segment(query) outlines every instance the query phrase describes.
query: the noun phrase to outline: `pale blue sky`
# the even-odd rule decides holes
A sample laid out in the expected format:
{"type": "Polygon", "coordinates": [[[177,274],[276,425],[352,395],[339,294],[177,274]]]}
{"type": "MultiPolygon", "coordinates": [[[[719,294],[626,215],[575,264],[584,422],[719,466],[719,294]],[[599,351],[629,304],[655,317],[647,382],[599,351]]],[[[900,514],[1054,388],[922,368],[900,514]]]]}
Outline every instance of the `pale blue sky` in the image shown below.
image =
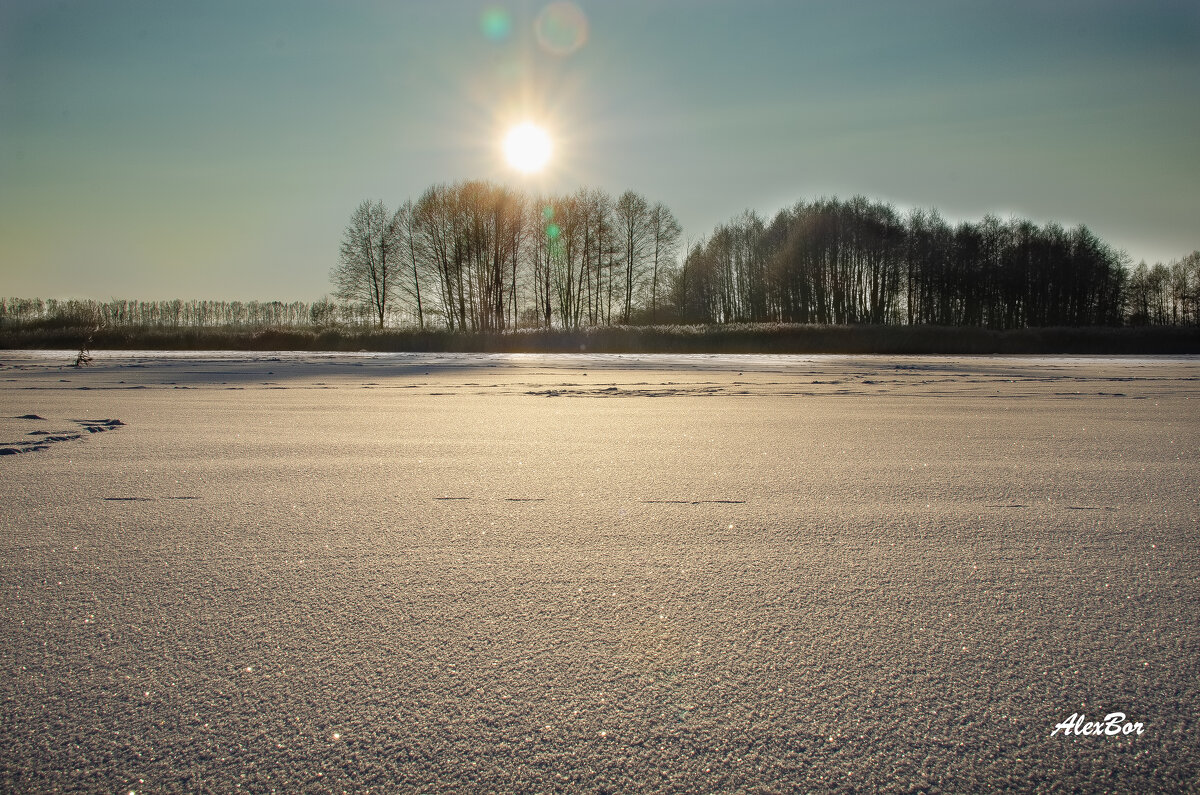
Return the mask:
{"type": "Polygon", "coordinates": [[[631,188],[670,205],[692,239],[748,207],[768,215],[800,198],[859,193],[907,206],[937,207],[950,219],[978,218],[987,212],[1086,225],[1137,260],[1171,260],[1200,247],[1200,3],[1179,1],[763,0],[579,0],[589,23],[587,43],[571,55],[542,52],[531,29],[544,2],[240,0],[4,0],[0,7],[0,294],[25,296],[311,300],[330,290],[328,277],[349,212],[363,198],[381,198],[392,207],[437,182],[482,177],[561,192],[592,185],[615,193],[631,188]],[[497,145],[505,125],[528,115],[549,124],[560,140],[554,170],[536,181],[518,177],[502,164],[497,145]],[[487,37],[480,19],[489,8],[506,11],[513,24],[507,37],[487,37]]]}

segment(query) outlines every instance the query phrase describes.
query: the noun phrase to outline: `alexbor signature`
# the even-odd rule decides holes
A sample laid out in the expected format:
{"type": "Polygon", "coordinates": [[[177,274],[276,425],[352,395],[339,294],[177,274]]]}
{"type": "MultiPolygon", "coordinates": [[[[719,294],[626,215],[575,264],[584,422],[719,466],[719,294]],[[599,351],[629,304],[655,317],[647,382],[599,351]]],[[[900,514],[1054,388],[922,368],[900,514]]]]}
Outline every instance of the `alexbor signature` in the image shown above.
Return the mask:
{"type": "Polygon", "coordinates": [[[1139,735],[1143,734],[1145,729],[1144,723],[1127,721],[1125,712],[1113,712],[1106,715],[1102,721],[1089,722],[1083,713],[1074,713],[1064,721],[1057,724],[1050,736],[1055,736],[1061,731],[1064,736],[1076,735],[1089,736],[1122,736],[1134,734],[1139,735]]]}

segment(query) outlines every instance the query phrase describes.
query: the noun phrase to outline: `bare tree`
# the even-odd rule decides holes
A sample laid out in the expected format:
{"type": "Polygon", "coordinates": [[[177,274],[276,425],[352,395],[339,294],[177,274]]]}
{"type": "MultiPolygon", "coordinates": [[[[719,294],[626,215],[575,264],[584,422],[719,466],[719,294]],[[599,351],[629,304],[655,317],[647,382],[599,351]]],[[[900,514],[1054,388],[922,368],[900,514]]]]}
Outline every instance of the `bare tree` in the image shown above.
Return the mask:
{"type": "Polygon", "coordinates": [[[392,215],[381,201],[363,201],[355,210],[345,231],[340,249],[339,264],[330,272],[337,296],[344,300],[359,303],[370,311],[381,329],[384,325],[387,311],[395,295],[403,262],[400,251],[401,225],[397,216],[392,215]]]}
{"type": "Polygon", "coordinates": [[[644,197],[632,191],[625,191],[616,202],[615,211],[618,234],[623,251],[625,271],[625,280],[624,307],[622,323],[629,324],[635,287],[641,280],[649,235],[649,205],[644,197]]]}
{"type": "Polygon", "coordinates": [[[422,293],[422,285],[424,281],[424,266],[427,260],[422,251],[422,243],[417,225],[417,217],[413,203],[409,199],[398,209],[395,215],[398,229],[400,254],[404,261],[403,268],[405,274],[402,283],[401,291],[415,308],[419,328],[423,329],[425,325],[425,314],[422,293]]]}
{"type": "Polygon", "coordinates": [[[451,188],[445,185],[437,185],[426,190],[415,206],[415,224],[419,231],[422,248],[429,263],[428,267],[436,276],[442,316],[450,330],[466,327],[466,311],[462,287],[463,253],[458,240],[459,233],[456,200],[451,188]]]}
{"type": "Polygon", "coordinates": [[[550,328],[552,324],[553,296],[553,260],[558,232],[557,227],[553,222],[554,210],[550,200],[544,197],[538,197],[528,212],[527,221],[531,229],[531,245],[527,249],[533,272],[534,314],[538,324],[550,328]]]}
{"type": "Polygon", "coordinates": [[[662,202],[656,202],[650,211],[649,219],[652,253],[651,298],[651,324],[657,323],[658,300],[659,286],[669,266],[673,264],[681,232],[681,227],[670,210],[662,202]]]}
{"type": "Polygon", "coordinates": [[[552,280],[561,326],[568,328],[578,328],[581,324],[584,290],[582,282],[584,271],[582,260],[584,225],[581,218],[578,196],[552,198],[550,205],[551,211],[546,231],[549,247],[552,280]]]}

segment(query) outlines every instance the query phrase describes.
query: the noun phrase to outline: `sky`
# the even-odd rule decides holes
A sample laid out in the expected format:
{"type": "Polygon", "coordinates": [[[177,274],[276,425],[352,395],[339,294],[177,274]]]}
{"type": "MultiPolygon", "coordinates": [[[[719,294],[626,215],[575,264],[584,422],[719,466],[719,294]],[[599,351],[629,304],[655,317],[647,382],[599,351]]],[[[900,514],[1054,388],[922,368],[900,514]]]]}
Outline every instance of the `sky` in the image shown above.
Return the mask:
{"type": "Polygon", "coordinates": [[[0,295],[23,297],[260,300],[313,300],[332,291],[329,277],[350,212],[364,199],[380,199],[393,208],[435,184],[480,178],[556,194],[592,186],[617,194],[629,188],[670,207],[693,242],[747,208],[768,217],[801,199],[862,194],[907,208],[937,208],[949,221],[977,220],[987,213],[1086,226],[1137,263],[1175,260],[1200,247],[1200,4],[1192,0],[588,0],[574,2],[422,0],[3,0],[0,4],[0,295]],[[556,140],[548,171],[529,177],[507,167],[500,150],[505,129],[524,119],[544,125],[556,140]]]}

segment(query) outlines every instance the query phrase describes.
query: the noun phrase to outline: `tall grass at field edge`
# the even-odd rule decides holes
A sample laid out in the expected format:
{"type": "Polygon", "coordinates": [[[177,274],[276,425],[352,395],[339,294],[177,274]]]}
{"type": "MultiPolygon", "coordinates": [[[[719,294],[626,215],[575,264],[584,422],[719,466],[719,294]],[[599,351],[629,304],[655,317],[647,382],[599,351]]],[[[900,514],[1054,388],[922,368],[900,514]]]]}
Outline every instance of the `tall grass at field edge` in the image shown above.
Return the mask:
{"type": "Polygon", "coordinates": [[[25,325],[0,327],[0,349],[79,349],[86,341],[92,350],[244,350],[345,351],[615,353],[794,353],[887,354],[1200,354],[1200,327],[1137,327],[1028,328],[1008,330],[928,326],[833,326],[778,324],[743,324],[692,326],[595,327],[574,330],[538,329],[485,333],[446,330],[268,327],[186,328],[130,327],[108,328],[25,325]]]}

